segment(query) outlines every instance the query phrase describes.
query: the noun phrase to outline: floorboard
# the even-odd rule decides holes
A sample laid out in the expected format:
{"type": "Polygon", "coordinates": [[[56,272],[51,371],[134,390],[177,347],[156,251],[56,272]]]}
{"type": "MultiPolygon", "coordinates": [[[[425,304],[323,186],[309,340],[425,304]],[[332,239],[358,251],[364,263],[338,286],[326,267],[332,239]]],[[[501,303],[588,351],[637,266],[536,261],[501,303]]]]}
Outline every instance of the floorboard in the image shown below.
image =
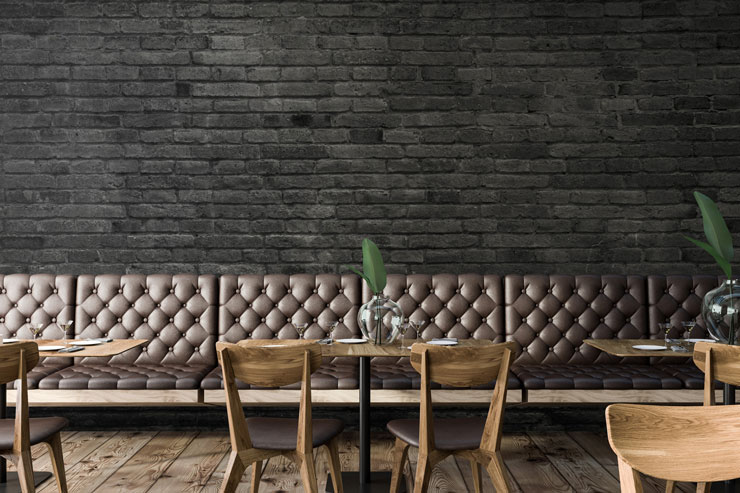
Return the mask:
{"type": "MultiPolygon", "coordinates": [[[[63,433],[63,446],[70,493],[112,492],[129,493],[217,493],[223,478],[230,446],[227,432],[91,432],[81,431],[63,433]]],[[[568,433],[529,433],[505,434],[502,441],[502,452],[511,480],[512,493],[565,492],[615,492],[619,490],[616,460],[603,433],[572,432],[568,433]]],[[[441,462],[434,470],[430,482],[429,493],[464,493],[473,491],[471,468],[467,460],[451,457],[441,462]]],[[[272,459],[265,464],[260,493],[303,492],[298,470],[289,460],[278,457],[272,459]]],[[[389,470],[391,466],[393,441],[389,435],[380,434],[374,437],[371,461],[374,470],[389,470]]],[[[357,433],[347,431],[340,439],[340,459],[345,470],[358,470],[357,433]]],[[[316,455],[320,491],[324,490],[328,469],[326,452],[319,448],[316,455]]],[[[35,470],[51,470],[45,449],[36,447],[34,451],[35,470]]],[[[645,493],[663,493],[664,482],[651,478],[644,478],[645,493]]],[[[246,472],[238,488],[237,493],[250,493],[251,466],[246,472]]],[[[416,464],[417,453],[412,448],[406,469],[408,483],[416,464]]],[[[40,493],[49,493],[57,491],[52,478],[36,489],[40,493]]],[[[483,492],[495,492],[490,479],[484,470],[483,475],[483,492]]],[[[692,491],[690,485],[680,484],[680,492],[692,491]]]]}

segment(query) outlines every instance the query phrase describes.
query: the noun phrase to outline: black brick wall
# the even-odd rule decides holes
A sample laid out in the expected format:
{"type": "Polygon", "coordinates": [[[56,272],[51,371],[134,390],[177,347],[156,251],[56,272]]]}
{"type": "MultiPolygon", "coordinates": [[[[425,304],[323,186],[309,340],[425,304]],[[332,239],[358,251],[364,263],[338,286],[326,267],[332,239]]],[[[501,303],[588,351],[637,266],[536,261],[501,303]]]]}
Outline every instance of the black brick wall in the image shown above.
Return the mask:
{"type": "Polygon", "coordinates": [[[691,191],[697,188],[720,200],[727,217],[740,217],[740,3],[736,0],[657,1],[379,2],[69,1],[0,0],[0,271],[104,272],[108,271],[295,272],[336,271],[339,264],[358,259],[360,239],[367,234],[381,245],[393,271],[580,272],[634,273],[716,271],[706,255],[689,246],[680,234],[701,231],[691,191]]]}

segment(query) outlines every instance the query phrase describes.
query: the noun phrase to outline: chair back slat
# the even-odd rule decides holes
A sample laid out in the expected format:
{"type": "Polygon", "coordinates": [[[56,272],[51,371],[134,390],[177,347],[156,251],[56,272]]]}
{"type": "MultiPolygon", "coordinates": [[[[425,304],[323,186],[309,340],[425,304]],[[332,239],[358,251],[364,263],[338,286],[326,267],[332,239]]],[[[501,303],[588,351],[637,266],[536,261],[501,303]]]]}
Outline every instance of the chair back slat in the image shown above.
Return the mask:
{"type": "Polygon", "coordinates": [[[0,345],[0,384],[5,384],[14,381],[19,378],[19,367],[21,350],[24,351],[26,367],[26,371],[29,371],[36,366],[39,360],[39,356],[38,345],[33,342],[20,342],[7,345],[0,345]]]}
{"type": "Polygon", "coordinates": [[[691,482],[714,482],[736,478],[740,469],[740,456],[737,447],[740,442],[740,423],[737,406],[716,406],[710,407],[615,404],[608,407],[606,413],[609,442],[618,457],[639,472],[662,479],[691,482]]]}
{"type": "Polygon", "coordinates": [[[513,350],[514,343],[508,342],[481,347],[449,347],[426,344],[413,344],[411,355],[411,363],[417,372],[421,373],[422,354],[426,351],[428,355],[428,369],[430,381],[455,387],[472,387],[489,383],[497,378],[504,353],[507,349],[513,350]]]}
{"type": "Polygon", "coordinates": [[[321,350],[318,344],[300,340],[281,341],[279,345],[269,340],[246,340],[235,344],[221,342],[217,343],[217,351],[228,350],[233,372],[235,378],[251,385],[262,387],[280,387],[301,381],[303,377],[304,359],[307,350],[310,355],[310,373],[315,372],[322,364],[321,350]]]}
{"type": "Polygon", "coordinates": [[[711,350],[711,362],[712,360],[710,375],[715,380],[733,385],[740,385],[740,346],[735,346],[723,344],[700,342],[695,344],[693,357],[695,365],[704,372],[707,373],[706,362],[707,352],[711,350]]]}

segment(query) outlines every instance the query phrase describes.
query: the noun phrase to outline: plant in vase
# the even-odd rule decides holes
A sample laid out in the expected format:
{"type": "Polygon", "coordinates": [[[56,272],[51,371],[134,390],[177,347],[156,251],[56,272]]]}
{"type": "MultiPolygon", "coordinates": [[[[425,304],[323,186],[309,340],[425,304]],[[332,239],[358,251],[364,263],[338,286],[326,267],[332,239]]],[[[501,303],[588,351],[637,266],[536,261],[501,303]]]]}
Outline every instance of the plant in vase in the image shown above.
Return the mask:
{"type": "Polygon", "coordinates": [[[740,292],[737,288],[737,283],[733,280],[731,262],[734,256],[734,251],[732,238],[728,228],[716,204],[707,196],[699,192],[694,192],[694,196],[701,212],[706,242],[691,238],[685,237],[690,241],[703,249],[712,256],[727,277],[726,281],[722,285],[706,294],[702,304],[702,316],[705,321],[709,334],[714,338],[725,343],[736,344],[738,339],[736,334],[738,309],[740,302],[740,292]]]}
{"type": "Polygon", "coordinates": [[[362,241],[363,265],[363,271],[347,265],[346,267],[364,279],[373,294],[372,299],[361,306],[358,312],[358,323],[365,339],[380,344],[387,342],[393,342],[399,334],[399,330],[403,315],[399,305],[389,299],[382,296],[383,291],[387,282],[387,275],[382,256],[376,244],[367,238],[362,241]]]}

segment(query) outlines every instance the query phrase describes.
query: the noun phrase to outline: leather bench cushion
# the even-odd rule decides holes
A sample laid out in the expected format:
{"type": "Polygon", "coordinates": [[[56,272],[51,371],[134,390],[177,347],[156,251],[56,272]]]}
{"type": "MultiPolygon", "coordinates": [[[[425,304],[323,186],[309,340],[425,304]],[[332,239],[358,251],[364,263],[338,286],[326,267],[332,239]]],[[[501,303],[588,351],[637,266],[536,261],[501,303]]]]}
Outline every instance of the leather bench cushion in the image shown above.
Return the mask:
{"type": "MultiPolygon", "coordinates": [[[[671,375],[681,381],[683,388],[690,389],[704,389],[704,373],[691,361],[688,362],[683,364],[669,363],[661,364],[656,364],[655,367],[666,373],[671,375]]],[[[715,388],[718,389],[723,387],[722,383],[718,381],[715,381],[715,388]]]]}
{"type": "Polygon", "coordinates": [[[513,371],[521,381],[525,389],[609,389],[613,390],[628,389],[682,389],[682,382],[676,377],[656,367],[650,365],[596,364],[588,365],[522,365],[513,367],[513,371]]]}
{"type": "MultiPolygon", "coordinates": [[[[38,364],[31,370],[27,374],[28,389],[35,389],[39,388],[39,384],[42,379],[47,377],[52,374],[72,365],[71,361],[67,358],[46,358],[40,360],[38,364]],[[59,362],[63,359],[67,360],[59,362]]],[[[6,385],[10,389],[15,388],[13,380],[6,385]]]]}
{"type": "MultiPolygon", "coordinates": [[[[345,358],[344,360],[337,363],[326,362],[315,372],[311,375],[312,389],[322,390],[331,389],[358,389],[359,384],[358,375],[358,367],[356,359],[345,358]],[[349,359],[351,363],[344,362],[349,359]]],[[[206,376],[201,383],[201,388],[208,390],[223,389],[223,379],[221,367],[217,367],[206,376]]],[[[242,389],[256,388],[236,379],[237,388],[242,389]]],[[[281,388],[288,389],[299,389],[301,384],[299,382],[281,388]]]]}
{"type": "MultiPolygon", "coordinates": [[[[378,358],[371,363],[371,388],[376,389],[420,389],[421,376],[410,364],[409,358],[405,358],[395,361],[390,358],[378,358]]],[[[521,381],[511,372],[508,379],[508,389],[517,389],[521,388],[521,381]]],[[[493,389],[496,383],[492,381],[487,385],[475,387],[477,389],[493,389]]],[[[435,389],[444,388],[448,389],[454,387],[444,386],[432,381],[431,388],[435,389]]]]}
{"type": "Polygon", "coordinates": [[[639,276],[599,275],[507,275],[504,282],[506,313],[506,339],[517,343],[517,356],[513,364],[525,365],[613,363],[632,364],[647,364],[647,358],[617,358],[584,343],[585,339],[648,338],[647,315],[647,302],[644,278],[639,276]]]}
{"type": "Polygon", "coordinates": [[[110,363],[101,365],[85,364],[78,364],[65,368],[42,379],[39,384],[39,389],[75,389],[80,390],[87,389],[91,390],[120,389],[132,390],[149,389],[163,390],[172,389],[198,389],[202,380],[213,367],[202,365],[172,364],[162,365],[139,364],[135,365],[110,363]]]}
{"type": "Polygon", "coordinates": [[[108,362],[118,365],[149,365],[156,368],[160,365],[202,366],[213,367],[217,364],[215,347],[217,310],[217,281],[214,275],[170,274],[143,275],[133,274],[129,275],[80,275],[77,281],[76,337],[83,338],[111,337],[115,339],[146,339],[150,341],[146,346],[135,348],[110,358],[78,358],[75,362],[98,365],[108,362]]]}

